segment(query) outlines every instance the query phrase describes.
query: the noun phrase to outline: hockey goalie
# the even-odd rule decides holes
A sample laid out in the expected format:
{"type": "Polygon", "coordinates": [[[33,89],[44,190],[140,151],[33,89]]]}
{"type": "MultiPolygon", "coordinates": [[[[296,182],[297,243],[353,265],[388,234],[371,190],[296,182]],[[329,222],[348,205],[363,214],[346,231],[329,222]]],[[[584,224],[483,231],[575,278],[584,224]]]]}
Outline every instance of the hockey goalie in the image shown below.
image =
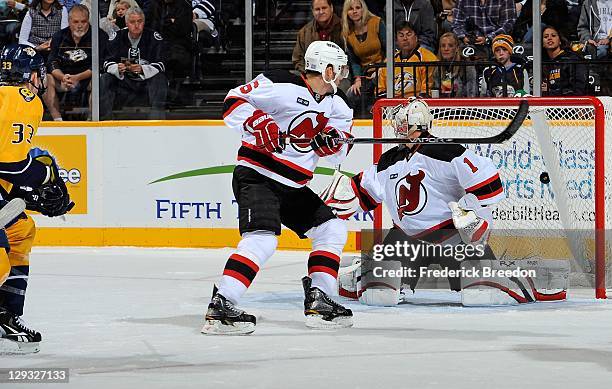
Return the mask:
{"type": "MultiPolygon", "coordinates": [[[[493,222],[492,212],[496,204],[505,199],[504,189],[497,169],[489,158],[479,155],[459,144],[405,143],[386,151],[377,164],[351,178],[336,172],[331,184],[320,194],[324,201],[342,218],[347,219],[360,209],[368,212],[384,202],[394,223],[380,244],[374,245],[370,253],[354,260],[340,269],[339,284],[341,295],[358,298],[362,303],[370,305],[396,305],[400,300],[400,288],[413,293],[420,278],[434,263],[446,270],[450,290],[461,292],[462,305],[500,305],[564,299],[569,270],[565,264],[533,261],[498,261],[487,243],[493,222]],[[530,270],[525,277],[504,276],[522,268],[530,270]]],[[[396,137],[410,139],[429,137],[433,119],[427,103],[416,98],[393,109],[392,123],[396,137]]]]}

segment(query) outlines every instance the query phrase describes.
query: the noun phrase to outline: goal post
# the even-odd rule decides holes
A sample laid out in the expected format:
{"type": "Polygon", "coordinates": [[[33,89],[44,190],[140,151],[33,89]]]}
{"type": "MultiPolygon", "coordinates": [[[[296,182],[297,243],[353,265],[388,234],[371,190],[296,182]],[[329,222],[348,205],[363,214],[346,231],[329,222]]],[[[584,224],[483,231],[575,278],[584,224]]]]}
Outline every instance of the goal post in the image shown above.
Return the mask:
{"type": "MultiPolygon", "coordinates": [[[[606,168],[612,169],[612,151],[606,155],[606,149],[611,151],[612,123],[612,97],[531,97],[527,98],[513,98],[425,99],[433,115],[432,135],[439,137],[488,137],[499,133],[510,123],[521,101],[528,100],[530,114],[513,138],[499,145],[466,145],[476,152],[491,158],[498,168],[508,197],[496,212],[495,228],[502,236],[504,231],[529,231],[523,242],[532,234],[538,235],[535,245],[553,241],[562,233],[573,258],[579,265],[587,267],[594,276],[592,283],[597,298],[606,298],[606,285],[612,285],[610,272],[605,269],[611,263],[605,259],[610,256],[612,239],[606,239],[606,231],[612,227],[612,213],[610,209],[610,178],[606,179],[606,168]]],[[[391,124],[392,107],[407,103],[409,99],[379,99],[373,107],[373,138],[395,137],[391,124]]],[[[389,226],[381,206],[374,211],[374,229],[389,226]]],[[[372,161],[376,164],[382,153],[393,145],[374,144],[372,161]]]]}

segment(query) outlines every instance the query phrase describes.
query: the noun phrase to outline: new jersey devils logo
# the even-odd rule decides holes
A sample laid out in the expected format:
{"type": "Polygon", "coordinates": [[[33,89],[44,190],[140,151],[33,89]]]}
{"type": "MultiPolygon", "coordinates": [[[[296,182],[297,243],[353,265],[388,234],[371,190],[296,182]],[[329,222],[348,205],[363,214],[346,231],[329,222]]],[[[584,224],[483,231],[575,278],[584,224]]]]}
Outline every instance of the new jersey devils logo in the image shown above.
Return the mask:
{"type": "Polygon", "coordinates": [[[398,210],[398,216],[400,220],[405,216],[409,216],[417,214],[423,210],[427,202],[427,192],[422,182],[425,177],[424,171],[420,170],[414,175],[410,173],[398,181],[395,188],[398,210]]]}
{"type": "MultiPolygon", "coordinates": [[[[322,112],[310,111],[304,111],[290,122],[288,130],[289,136],[292,138],[311,138],[323,130],[327,124],[329,120],[322,112]]],[[[305,142],[291,143],[291,145],[297,152],[304,153],[310,152],[311,148],[308,141],[305,142]]]]}

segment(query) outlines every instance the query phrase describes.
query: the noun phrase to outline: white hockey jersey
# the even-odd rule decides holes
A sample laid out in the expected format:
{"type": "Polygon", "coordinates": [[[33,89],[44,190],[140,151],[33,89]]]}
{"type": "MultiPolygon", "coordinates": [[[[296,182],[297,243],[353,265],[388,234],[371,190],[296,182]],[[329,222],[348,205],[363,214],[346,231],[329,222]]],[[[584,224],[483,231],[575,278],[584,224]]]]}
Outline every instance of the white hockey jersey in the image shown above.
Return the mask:
{"type": "Polygon", "coordinates": [[[384,202],[392,217],[394,225],[402,229],[408,235],[431,242],[438,243],[445,241],[457,233],[452,221],[452,215],[447,202],[459,200],[466,193],[473,193],[483,206],[496,203],[504,199],[505,195],[498,171],[489,158],[479,156],[460,145],[418,145],[412,150],[404,146],[394,147],[383,154],[377,165],[353,177],[352,184],[364,210],[374,209],[377,205],[384,202]]]}
{"type": "MultiPolygon", "coordinates": [[[[238,164],[251,168],[265,176],[292,187],[300,187],[305,185],[311,180],[319,158],[312,150],[308,142],[287,144],[286,149],[281,153],[270,153],[256,146],[255,137],[245,129],[244,123],[257,109],[271,115],[282,131],[294,138],[311,138],[328,126],[334,127],[346,136],[352,129],[352,111],[345,102],[343,95],[337,94],[319,95],[310,89],[304,77],[293,74],[287,71],[274,71],[261,74],[249,83],[233,89],[228,94],[225,100],[223,117],[226,125],[242,134],[242,145],[238,152],[238,164]]],[[[344,145],[338,153],[328,157],[332,164],[340,164],[348,152],[348,145],[344,145]]]]}

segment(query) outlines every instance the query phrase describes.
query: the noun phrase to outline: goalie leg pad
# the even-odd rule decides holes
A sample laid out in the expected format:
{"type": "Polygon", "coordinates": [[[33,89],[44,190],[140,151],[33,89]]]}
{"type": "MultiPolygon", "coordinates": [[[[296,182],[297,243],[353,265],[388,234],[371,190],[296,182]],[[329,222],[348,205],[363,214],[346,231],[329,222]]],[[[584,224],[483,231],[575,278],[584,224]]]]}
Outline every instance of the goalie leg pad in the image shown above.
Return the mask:
{"type": "Polygon", "coordinates": [[[359,282],[357,282],[359,301],[363,304],[377,306],[394,306],[399,303],[402,274],[402,265],[400,261],[376,261],[366,260],[361,262],[361,272],[359,282]]]}
{"type": "Polygon", "coordinates": [[[341,258],[340,267],[338,274],[338,294],[344,297],[354,299],[358,299],[357,290],[357,282],[359,281],[361,272],[361,257],[355,256],[346,256],[341,258]]]}
{"type": "Polygon", "coordinates": [[[569,281],[569,260],[483,260],[481,261],[463,261],[462,266],[465,275],[468,271],[472,271],[475,277],[462,277],[462,305],[467,306],[513,305],[540,301],[558,301],[565,300],[569,281]],[[506,274],[513,273],[511,276],[499,275],[500,271],[506,274]]]}

